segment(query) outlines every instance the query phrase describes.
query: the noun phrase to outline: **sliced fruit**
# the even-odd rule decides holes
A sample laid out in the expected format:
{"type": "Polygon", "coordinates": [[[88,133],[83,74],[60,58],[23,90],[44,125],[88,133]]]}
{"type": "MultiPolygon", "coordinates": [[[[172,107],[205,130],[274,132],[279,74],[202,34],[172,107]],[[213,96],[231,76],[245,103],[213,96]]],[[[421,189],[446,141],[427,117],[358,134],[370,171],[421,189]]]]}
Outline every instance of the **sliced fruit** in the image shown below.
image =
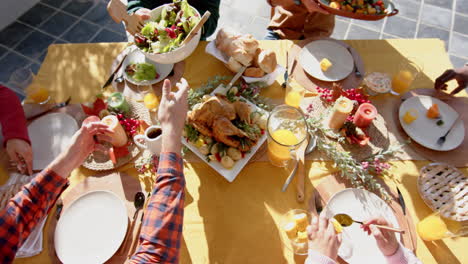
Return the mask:
{"type": "Polygon", "coordinates": [[[336,233],[342,233],[343,231],[343,226],[334,218],[332,218],[331,221],[334,227],[336,233]]]}
{"type": "Polygon", "coordinates": [[[439,109],[437,104],[433,104],[428,110],[426,114],[428,118],[435,119],[441,116],[440,115],[439,109]]]}

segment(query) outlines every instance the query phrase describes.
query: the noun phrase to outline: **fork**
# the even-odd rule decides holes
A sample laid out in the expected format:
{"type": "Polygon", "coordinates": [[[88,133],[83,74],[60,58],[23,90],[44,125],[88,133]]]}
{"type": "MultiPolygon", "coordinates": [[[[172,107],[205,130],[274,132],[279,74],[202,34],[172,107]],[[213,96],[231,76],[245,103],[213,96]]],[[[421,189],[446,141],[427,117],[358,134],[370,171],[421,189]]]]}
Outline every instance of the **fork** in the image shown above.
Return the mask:
{"type": "Polygon", "coordinates": [[[440,146],[444,144],[446,140],[447,135],[451,132],[455,125],[458,121],[458,120],[462,118],[461,117],[460,114],[457,118],[452,124],[446,133],[437,140],[437,144],[440,146]]]}
{"type": "Polygon", "coordinates": [[[144,25],[143,21],[142,21],[134,14],[127,14],[127,5],[120,0],[111,0],[107,6],[107,9],[112,19],[117,23],[125,22],[126,29],[130,34],[134,35],[139,32],[144,25]]]}

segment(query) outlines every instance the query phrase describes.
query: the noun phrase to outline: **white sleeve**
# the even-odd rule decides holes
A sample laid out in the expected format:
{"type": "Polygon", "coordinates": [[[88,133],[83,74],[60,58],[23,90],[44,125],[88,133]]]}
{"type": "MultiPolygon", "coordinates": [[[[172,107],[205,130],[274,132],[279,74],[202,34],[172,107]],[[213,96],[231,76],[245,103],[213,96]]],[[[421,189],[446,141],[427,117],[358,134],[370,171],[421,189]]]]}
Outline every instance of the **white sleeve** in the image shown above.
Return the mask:
{"type": "Polygon", "coordinates": [[[387,264],[422,264],[422,262],[415,256],[413,252],[408,249],[404,247],[400,244],[398,249],[395,254],[386,257],[387,261],[387,264]]]}
{"type": "Polygon", "coordinates": [[[336,262],[328,257],[326,256],[309,249],[308,254],[308,256],[304,264],[336,264],[336,262]]]}

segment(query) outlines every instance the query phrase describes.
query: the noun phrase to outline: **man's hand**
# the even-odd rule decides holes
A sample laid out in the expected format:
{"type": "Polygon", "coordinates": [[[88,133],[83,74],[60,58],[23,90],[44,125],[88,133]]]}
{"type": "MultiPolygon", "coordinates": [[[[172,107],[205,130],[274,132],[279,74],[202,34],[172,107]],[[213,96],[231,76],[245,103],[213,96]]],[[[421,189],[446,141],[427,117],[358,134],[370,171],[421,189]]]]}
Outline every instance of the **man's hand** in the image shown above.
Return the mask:
{"type": "Polygon", "coordinates": [[[27,172],[30,175],[32,175],[32,168],[33,154],[31,145],[27,142],[21,139],[14,138],[7,141],[6,150],[12,162],[16,164],[18,171],[23,174],[27,172]]]}
{"type": "Polygon", "coordinates": [[[171,92],[172,85],[168,79],[164,80],[162,91],[162,98],[159,107],[158,116],[162,129],[162,152],[169,152],[180,153],[181,149],[181,139],[182,133],[186,119],[188,108],[187,96],[188,94],[189,86],[186,80],[183,77],[180,82],[176,84],[178,91],[176,92],[171,92]]]}
{"type": "Polygon", "coordinates": [[[388,222],[383,218],[374,218],[365,222],[362,227],[369,235],[372,234],[376,240],[377,244],[381,251],[385,256],[390,256],[396,253],[399,247],[399,244],[396,238],[394,233],[387,230],[380,229],[372,224],[375,224],[387,226],[390,226],[388,222]]]}
{"type": "Polygon", "coordinates": [[[468,66],[464,66],[464,67],[456,69],[451,69],[447,70],[440,76],[436,79],[434,87],[437,90],[446,90],[447,86],[446,82],[447,82],[454,79],[458,82],[458,87],[451,92],[451,96],[452,95],[456,94],[468,86],[468,66]]]}
{"type": "Polygon", "coordinates": [[[144,21],[150,19],[150,14],[151,10],[145,8],[141,8],[137,10],[134,14],[137,16],[140,21],[144,21]]]}
{"type": "Polygon", "coordinates": [[[333,260],[337,259],[338,250],[341,244],[341,235],[336,233],[333,225],[330,220],[326,219],[323,213],[319,217],[313,216],[311,223],[307,228],[308,235],[309,241],[309,249],[319,253],[328,257],[333,260]]]}
{"type": "Polygon", "coordinates": [[[97,150],[107,153],[107,148],[98,143],[104,141],[109,143],[112,139],[104,134],[113,134],[114,132],[105,124],[98,122],[91,122],[84,125],[73,135],[70,146],[55,159],[49,166],[54,172],[65,178],[70,174],[72,170],[80,166],[89,155],[96,150],[97,150]]]}
{"type": "Polygon", "coordinates": [[[302,2],[309,12],[316,12],[324,14],[330,14],[327,10],[323,9],[317,1],[318,0],[302,0],[302,2]]]}

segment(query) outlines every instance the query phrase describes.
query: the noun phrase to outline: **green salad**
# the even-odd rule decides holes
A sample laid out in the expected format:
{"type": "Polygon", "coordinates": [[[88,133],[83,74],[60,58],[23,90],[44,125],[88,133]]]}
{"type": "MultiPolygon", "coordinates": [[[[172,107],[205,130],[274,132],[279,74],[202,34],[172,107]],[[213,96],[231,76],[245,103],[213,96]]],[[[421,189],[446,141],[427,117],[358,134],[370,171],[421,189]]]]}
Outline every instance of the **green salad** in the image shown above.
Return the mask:
{"type": "Polygon", "coordinates": [[[128,65],[127,66],[125,70],[126,74],[136,81],[139,82],[145,81],[149,81],[160,78],[158,73],[157,73],[155,68],[153,64],[147,63],[132,63],[128,65]]]}
{"type": "Polygon", "coordinates": [[[140,32],[135,35],[135,44],[142,50],[149,53],[164,53],[169,52],[179,47],[182,42],[191,30],[198,22],[200,18],[194,8],[189,5],[186,0],[174,0],[173,4],[166,5],[162,10],[160,17],[153,21],[147,22],[140,32]]]}

